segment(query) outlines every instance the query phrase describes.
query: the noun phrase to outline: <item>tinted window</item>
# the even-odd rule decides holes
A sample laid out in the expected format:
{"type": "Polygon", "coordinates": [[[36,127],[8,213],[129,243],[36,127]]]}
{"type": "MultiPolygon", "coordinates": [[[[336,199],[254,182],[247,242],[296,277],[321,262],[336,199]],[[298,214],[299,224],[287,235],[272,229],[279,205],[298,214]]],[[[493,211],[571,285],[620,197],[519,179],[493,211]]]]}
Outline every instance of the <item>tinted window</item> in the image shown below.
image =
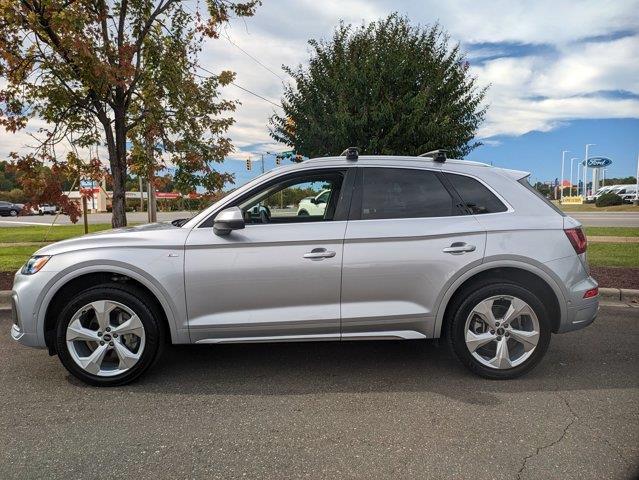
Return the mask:
{"type": "Polygon", "coordinates": [[[447,216],[455,214],[453,199],[438,178],[434,172],[410,169],[372,168],[363,168],[361,219],[410,218],[447,216]]]}
{"type": "Polygon", "coordinates": [[[507,208],[494,194],[478,181],[470,177],[462,175],[446,174],[447,179],[450,181],[466,206],[473,214],[478,214],[504,212],[507,208]]]}

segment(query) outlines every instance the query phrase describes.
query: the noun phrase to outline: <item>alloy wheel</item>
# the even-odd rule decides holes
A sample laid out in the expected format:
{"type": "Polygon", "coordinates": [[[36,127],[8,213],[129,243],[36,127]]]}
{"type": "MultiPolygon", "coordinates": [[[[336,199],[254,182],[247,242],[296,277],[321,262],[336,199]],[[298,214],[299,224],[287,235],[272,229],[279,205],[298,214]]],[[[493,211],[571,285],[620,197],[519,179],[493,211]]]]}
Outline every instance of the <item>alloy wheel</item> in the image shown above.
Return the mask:
{"type": "Polygon", "coordinates": [[[139,317],[128,307],[118,302],[107,300],[92,301],[78,310],[71,319],[66,329],[66,343],[69,353],[76,364],[85,371],[91,374],[104,377],[118,375],[127,371],[137,364],[144,350],[146,336],[144,327],[139,317]]]}
{"type": "Polygon", "coordinates": [[[467,318],[464,331],[466,346],[473,357],[482,364],[488,367],[496,369],[507,369],[515,367],[523,363],[532,355],[536,348],[540,337],[540,325],[537,316],[528,303],[517,297],[505,295],[491,297],[483,300],[474,307],[467,318]]]}

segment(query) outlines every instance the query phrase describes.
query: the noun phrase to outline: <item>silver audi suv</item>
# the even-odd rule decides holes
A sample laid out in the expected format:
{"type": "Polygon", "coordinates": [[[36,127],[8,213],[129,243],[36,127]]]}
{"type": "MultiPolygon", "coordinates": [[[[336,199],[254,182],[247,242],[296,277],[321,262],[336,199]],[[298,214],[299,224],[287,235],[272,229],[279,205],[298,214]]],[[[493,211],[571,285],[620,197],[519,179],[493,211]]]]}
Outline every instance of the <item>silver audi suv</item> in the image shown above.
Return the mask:
{"type": "Polygon", "coordinates": [[[586,240],[579,223],[556,208],[528,184],[528,173],[446,158],[439,152],[422,157],[360,156],[352,150],[345,156],[314,159],[277,169],[260,176],[187,221],[122,228],[55,243],[38,250],[16,275],[12,292],[13,314],[12,338],[27,346],[49,349],[74,376],[94,385],[111,386],[129,383],[151,367],[165,344],[422,339],[445,338],[460,361],[475,373],[491,379],[513,378],[527,372],[543,358],[552,334],[584,328],[594,320],[598,310],[598,285],[589,273],[586,257],[586,240]],[[299,202],[327,191],[326,202],[300,215],[299,202]]]}

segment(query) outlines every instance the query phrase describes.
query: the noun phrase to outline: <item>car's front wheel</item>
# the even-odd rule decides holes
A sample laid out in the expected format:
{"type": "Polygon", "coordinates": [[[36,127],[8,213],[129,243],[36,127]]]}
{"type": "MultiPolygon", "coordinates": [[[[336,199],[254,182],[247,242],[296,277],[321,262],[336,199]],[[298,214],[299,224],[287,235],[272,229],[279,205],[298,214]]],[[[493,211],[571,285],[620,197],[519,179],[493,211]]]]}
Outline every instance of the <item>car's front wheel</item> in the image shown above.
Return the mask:
{"type": "Polygon", "coordinates": [[[11,210],[10,211],[10,216],[15,217],[19,214],[18,210],[13,209],[11,210]]]}
{"type": "Polygon", "coordinates": [[[529,371],[541,360],[549,345],[551,333],[551,323],[543,303],[537,295],[523,286],[511,283],[494,282],[478,286],[459,297],[453,310],[453,314],[448,324],[448,337],[453,350],[462,363],[473,372],[487,378],[496,379],[508,379],[517,377],[529,371]]]}
{"type": "Polygon", "coordinates": [[[143,293],[130,288],[126,290],[118,284],[92,287],[77,295],[61,312],[56,331],[56,346],[60,360],[70,373],[86,383],[98,386],[113,386],[126,384],[136,379],[152,365],[160,354],[164,336],[161,322],[143,293]]]}

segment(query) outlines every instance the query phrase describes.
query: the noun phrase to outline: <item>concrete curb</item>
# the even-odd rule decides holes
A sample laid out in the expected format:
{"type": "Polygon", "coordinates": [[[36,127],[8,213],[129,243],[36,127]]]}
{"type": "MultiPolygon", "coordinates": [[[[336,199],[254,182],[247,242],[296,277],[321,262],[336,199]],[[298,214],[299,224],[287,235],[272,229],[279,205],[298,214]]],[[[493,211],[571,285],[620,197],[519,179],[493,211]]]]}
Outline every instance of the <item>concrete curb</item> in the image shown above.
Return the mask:
{"type": "Polygon", "coordinates": [[[639,290],[633,289],[607,288],[600,288],[599,291],[601,300],[605,300],[620,301],[626,303],[635,303],[639,304],[639,290]]]}
{"type": "Polygon", "coordinates": [[[0,291],[0,310],[9,309],[11,308],[11,291],[6,290],[4,291],[0,291]]]}

